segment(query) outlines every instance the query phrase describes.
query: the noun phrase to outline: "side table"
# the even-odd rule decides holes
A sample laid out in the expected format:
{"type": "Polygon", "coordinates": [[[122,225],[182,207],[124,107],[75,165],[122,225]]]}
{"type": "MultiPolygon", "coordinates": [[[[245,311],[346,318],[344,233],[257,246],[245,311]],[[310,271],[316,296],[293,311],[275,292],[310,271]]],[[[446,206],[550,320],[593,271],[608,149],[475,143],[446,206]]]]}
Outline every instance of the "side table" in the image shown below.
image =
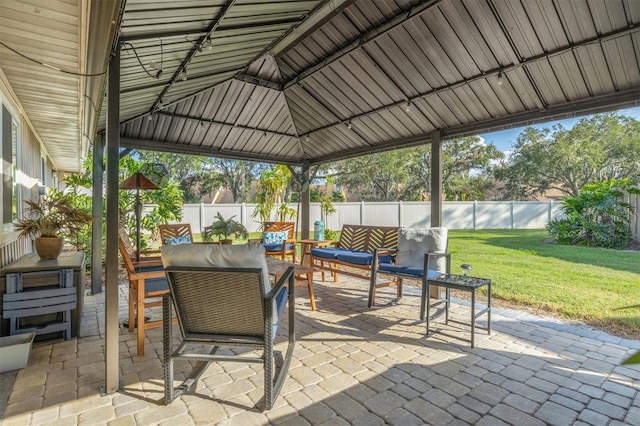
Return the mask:
{"type": "Polygon", "coordinates": [[[289,267],[294,266],[294,285],[298,285],[298,282],[306,282],[312,311],[316,311],[316,307],[315,298],[313,290],[313,274],[316,269],[304,265],[300,265],[277,259],[267,256],[266,258],[269,275],[273,276],[276,282],[284,274],[289,267]]]}
{"type": "Polygon", "coordinates": [[[431,279],[427,279],[426,298],[426,314],[426,332],[428,337],[430,329],[430,285],[445,287],[446,291],[445,299],[435,303],[434,306],[440,303],[445,303],[445,325],[450,321],[466,325],[464,322],[449,319],[450,294],[452,289],[471,292],[471,334],[470,343],[473,349],[475,342],[475,338],[476,319],[487,313],[487,325],[486,329],[489,335],[491,330],[491,280],[486,278],[482,278],[453,274],[443,274],[431,279]],[[487,301],[487,306],[483,309],[476,313],[476,290],[486,285],[488,286],[487,301]]]}
{"type": "MultiPolygon", "coordinates": [[[[7,294],[8,277],[22,276],[21,280],[25,291],[17,294],[27,294],[32,291],[42,291],[46,293],[52,289],[61,287],[62,279],[66,273],[73,276],[73,285],[68,285],[65,291],[69,290],[71,294],[75,294],[75,308],[71,310],[71,337],[75,337],[80,335],[85,285],[85,253],[80,251],[74,252],[62,252],[57,259],[49,260],[41,260],[36,253],[27,254],[0,269],[0,296],[4,300],[7,294]]],[[[9,335],[9,320],[3,320],[0,329],[0,335],[9,335]]],[[[54,314],[50,314],[33,318],[35,325],[41,325],[38,321],[46,323],[52,319],[46,317],[54,314]]],[[[9,293],[16,292],[12,288],[9,293]]],[[[2,314],[1,305],[0,306],[0,314],[2,314]]]]}

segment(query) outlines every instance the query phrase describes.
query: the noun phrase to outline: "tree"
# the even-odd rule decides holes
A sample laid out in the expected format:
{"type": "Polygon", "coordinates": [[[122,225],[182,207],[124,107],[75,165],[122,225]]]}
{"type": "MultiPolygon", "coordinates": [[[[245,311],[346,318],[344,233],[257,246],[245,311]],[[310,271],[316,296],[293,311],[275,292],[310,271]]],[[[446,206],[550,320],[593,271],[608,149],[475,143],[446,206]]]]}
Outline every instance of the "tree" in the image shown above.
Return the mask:
{"type": "Polygon", "coordinates": [[[259,217],[262,224],[270,220],[274,209],[277,203],[281,203],[277,213],[278,219],[283,222],[287,217],[291,218],[296,216],[296,210],[287,207],[284,196],[292,178],[291,170],[287,166],[281,165],[277,165],[262,171],[258,183],[258,191],[255,197],[255,202],[258,204],[251,217],[259,217]]]}
{"type": "MultiPolygon", "coordinates": [[[[382,201],[401,200],[407,201],[425,199],[430,192],[431,180],[431,146],[399,150],[338,162],[333,169],[336,182],[359,194],[361,199],[382,201]]],[[[443,145],[443,189],[448,200],[483,199],[485,191],[492,186],[488,172],[492,162],[503,158],[503,154],[493,145],[487,145],[477,136],[448,140],[443,145]]]]}
{"type": "Polygon", "coordinates": [[[257,164],[252,162],[237,160],[215,159],[214,162],[218,169],[218,176],[222,186],[226,188],[231,192],[232,198],[234,203],[240,203],[245,202],[248,198],[251,184],[255,178],[254,174],[257,168],[257,164]]]}
{"type": "Polygon", "coordinates": [[[528,126],[518,137],[511,156],[494,172],[496,178],[505,182],[505,198],[516,199],[533,198],[551,189],[556,189],[567,195],[577,197],[585,184],[607,180],[629,178],[634,183],[640,183],[640,122],[632,118],[610,113],[606,113],[583,118],[571,129],[566,129],[561,125],[539,130],[528,126]]]}
{"type": "Polygon", "coordinates": [[[416,163],[417,150],[404,149],[359,157],[352,159],[340,161],[333,165],[331,175],[337,183],[346,187],[350,192],[359,194],[361,200],[368,201],[389,201],[401,199],[408,200],[418,200],[420,189],[424,188],[424,176],[419,177],[410,172],[416,163]]]}

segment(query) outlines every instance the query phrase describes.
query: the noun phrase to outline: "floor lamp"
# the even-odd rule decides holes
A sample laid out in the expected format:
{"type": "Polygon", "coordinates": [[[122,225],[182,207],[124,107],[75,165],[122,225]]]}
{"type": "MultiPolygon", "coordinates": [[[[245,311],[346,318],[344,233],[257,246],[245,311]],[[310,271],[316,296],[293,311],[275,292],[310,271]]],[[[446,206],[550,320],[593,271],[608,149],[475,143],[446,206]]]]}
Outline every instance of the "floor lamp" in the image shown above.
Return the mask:
{"type": "Polygon", "coordinates": [[[136,190],[135,214],[136,220],[136,260],[140,261],[140,221],[142,213],[142,204],[140,200],[140,190],[155,190],[160,188],[140,172],[136,172],[128,178],[119,184],[119,189],[126,190],[136,190]]]}

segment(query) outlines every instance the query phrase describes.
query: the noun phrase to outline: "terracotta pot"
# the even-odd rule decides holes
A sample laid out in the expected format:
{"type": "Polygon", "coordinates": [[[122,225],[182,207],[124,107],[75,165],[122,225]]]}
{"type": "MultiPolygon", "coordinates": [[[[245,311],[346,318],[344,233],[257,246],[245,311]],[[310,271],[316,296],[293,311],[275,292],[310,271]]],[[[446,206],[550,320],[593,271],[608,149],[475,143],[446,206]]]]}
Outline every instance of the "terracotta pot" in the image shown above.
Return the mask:
{"type": "Polygon", "coordinates": [[[46,260],[55,259],[59,256],[63,249],[64,243],[64,239],[55,237],[39,237],[35,239],[34,247],[41,260],[46,260]]]}

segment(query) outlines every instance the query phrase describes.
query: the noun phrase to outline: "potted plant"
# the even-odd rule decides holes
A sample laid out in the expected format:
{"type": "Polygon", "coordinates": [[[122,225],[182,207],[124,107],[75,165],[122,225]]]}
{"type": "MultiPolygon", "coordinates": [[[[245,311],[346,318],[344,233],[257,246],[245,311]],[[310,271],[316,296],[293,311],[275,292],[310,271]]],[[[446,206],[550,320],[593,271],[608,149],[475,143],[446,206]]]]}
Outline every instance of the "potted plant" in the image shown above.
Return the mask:
{"type": "Polygon", "coordinates": [[[220,213],[218,212],[214,221],[211,226],[204,227],[202,235],[203,240],[207,242],[212,241],[214,236],[218,237],[218,240],[223,244],[231,244],[232,240],[228,237],[233,236],[236,238],[248,238],[248,230],[239,222],[234,219],[236,215],[232,216],[228,219],[224,219],[220,213]]]}
{"type": "Polygon", "coordinates": [[[42,196],[36,201],[29,200],[25,201],[27,206],[23,214],[23,218],[14,223],[15,229],[20,232],[20,236],[35,238],[34,246],[36,251],[42,260],[53,259],[57,258],[62,251],[65,239],[72,243],[86,228],[92,222],[92,217],[89,212],[73,203],[72,195],[67,195],[54,190],[42,196]]]}

